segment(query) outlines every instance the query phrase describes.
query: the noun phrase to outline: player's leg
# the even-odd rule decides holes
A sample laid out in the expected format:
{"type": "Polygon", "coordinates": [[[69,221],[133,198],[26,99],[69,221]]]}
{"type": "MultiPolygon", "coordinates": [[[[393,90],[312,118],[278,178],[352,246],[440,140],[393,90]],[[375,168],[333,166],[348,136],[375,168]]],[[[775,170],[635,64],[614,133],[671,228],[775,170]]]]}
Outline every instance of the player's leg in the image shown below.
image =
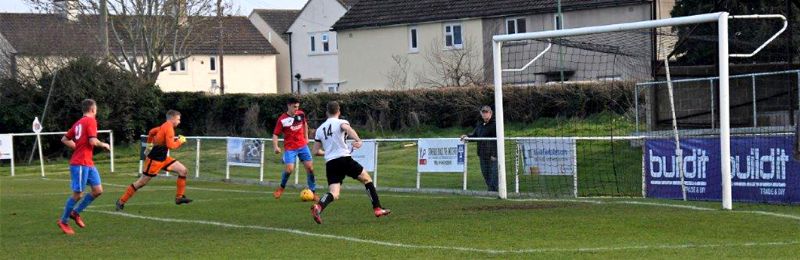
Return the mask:
{"type": "Polygon", "coordinates": [[[76,223],[81,228],[85,227],[85,224],[80,215],[80,213],[94,201],[98,197],[103,194],[103,189],[99,173],[95,167],[86,167],[87,171],[87,183],[91,188],[91,193],[88,194],[82,199],[80,204],[71,212],[70,216],[76,223]]]}
{"type": "Polygon", "coordinates": [[[317,202],[312,205],[311,210],[312,218],[319,224],[323,223],[320,215],[327,206],[339,197],[340,187],[345,175],[342,166],[343,166],[341,162],[343,158],[339,158],[330,161],[326,163],[326,175],[330,191],[320,198],[317,202]]]}
{"type": "Polygon", "coordinates": [[[378,217],[384,216],[390,214],[392,210],[384,209],[381,205],[376,189],[370,175],[369,175],[367,171],[362,168],[361,173],[356,178],[363,184],[364,184],[368,195],[371,201],[375,216],[378,217]]]}
{"type": "Polygon", "coordinates": [[[285,150],[283,157],[283,162],[285,165],[285,169],[281,174],[281,178],[280,187],[273,193],[274,199],[279,199],[284,191],[289,178],[295,168],[295,159],[297,155],[297,150],[285,150]]]}
{"type": "Polygon", "coordinates": [[[186,185],[188,170],[183,164],[176,160],[174,160],[168,167],[167,165],[167,170],[178,173],[176,184],[176,193],[175,202],[177,205],[190,203],[193,200],[186,198],[185,193],[186,185]]]}
{"type": "Polygon", "coordinates": [[[126,191],[123,194],[116,202],[116,210],[119,211],[124,209],[124,205],[136,192],[147,184],[152,178],[157,176],[157,172],[158,173],[162,167],[163,162],[155,161],[147,158],[145,162],[145,167],[141,175],[137,180],[127,187],[126,191]]]}
{"type": "Polygon", "coordinates": [[[298,157],[303,164],[307,175],[307,181],[308,187],[311,191],[315,193],[315,197],[317,197],[316,192],[316,182],[313,167],[313,163],[311,153],[308,147],[302,147],[298,153],[298,157]]]}
{"type": "Polygon", "coordinates": [[[74,208],[76,203],[81,199],[81,195],[85,184],[85,178],[83,174],[82,166],[74,165],[70,165],[71,189],[73,193],[67,198],[61,218],[57,222],[60,229],[66,234],[70,235],[74,234],[74,230],[68,225],[68,220],[70,215],[74,208]]]}

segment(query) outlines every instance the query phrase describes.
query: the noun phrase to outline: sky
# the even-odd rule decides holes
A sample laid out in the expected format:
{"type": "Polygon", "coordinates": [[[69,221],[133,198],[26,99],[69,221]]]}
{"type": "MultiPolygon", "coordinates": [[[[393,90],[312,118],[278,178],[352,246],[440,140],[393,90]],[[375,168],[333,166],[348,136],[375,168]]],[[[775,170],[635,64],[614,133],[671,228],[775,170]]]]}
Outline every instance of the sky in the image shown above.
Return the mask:
{"type": "MultiPolygon", "coordinates": [[[[264,9],[301,9],[307,0],[223,0],[226,2],[233,2],[234,10],[239,10],[237,15],[249,15],[253,8],[264,9]]],[[[26,1],[22,0],[0,0],[0,12],[11,12],[15,13],[26,12],[35,12],[30,6],[26,5],[26,1]]]]}

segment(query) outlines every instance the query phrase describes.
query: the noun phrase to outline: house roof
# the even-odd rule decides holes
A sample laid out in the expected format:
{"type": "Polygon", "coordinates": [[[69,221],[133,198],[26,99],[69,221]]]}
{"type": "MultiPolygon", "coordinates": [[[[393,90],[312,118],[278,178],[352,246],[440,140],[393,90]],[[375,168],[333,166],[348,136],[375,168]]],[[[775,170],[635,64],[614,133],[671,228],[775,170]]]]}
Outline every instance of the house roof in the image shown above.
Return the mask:
{"type": "MultiPolygon", "coordinates": [[[[97,23],[98,15],[79,16],[77,21],[71,23],[58,14],[10,13],[0,13],[0,32],[15,50],[17,54],[36,56],[65,55],[73,56],[78,55],[97,55],[101,49],[96,36],[98,32],[97,23]]],[[[224,53],[233,55],[238,54],[278,54],[275,49],[259,32],[246,17],[233,16],[223,18],[224,38],[224,53]]],[[[218,23],[215,17],[208,17],[207,21],[201,18],[193,33],[201,40],[191,42],[187,48],[193,54],[217,54],[218,23]]],[[[113,33],[110,33],[110,51],[117,53],[120,49],[113,39],[113,33]]],[[[119,19],[113,16],[109,19],[119,19]]]]}
{"type": "Polygon", "coordinates": [[[346,9],[350,9],[352,7],[357,3],[360,1],[358,0],[338,0],[339,3],[343,5],[346,9]]]}
{"type": "MultiPolygon", "coordinates": [[[[376,27],[400,24],[416,23],[456,19],[490,17],[502,16],[525,15],[541,13],[555,13],[557,9],[557,0],[494,0],[490,1],[482,0],[361,0],[333,25],[333,30],[341,30],[368,27],[376,27]]],[[[648,3],[652,0],[561,0],[562,11],[568,11],[648,3]]]]}
{"type": "Polygon", "coordinates": [[[272,9],[255,9],[254,12],[272,28],[276,33],[280,34],[280,37],[286,42],[288,42],[288,36],[286,32],[300,13],[300,10],[272,9]]]}

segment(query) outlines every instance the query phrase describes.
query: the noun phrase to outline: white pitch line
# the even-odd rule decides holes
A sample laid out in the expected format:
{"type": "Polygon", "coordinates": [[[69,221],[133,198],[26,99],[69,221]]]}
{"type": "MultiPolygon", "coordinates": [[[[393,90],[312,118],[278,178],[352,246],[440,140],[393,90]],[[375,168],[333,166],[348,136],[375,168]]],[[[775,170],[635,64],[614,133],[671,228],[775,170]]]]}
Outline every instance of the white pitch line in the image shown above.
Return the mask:
{"type": "MultiPolygon", "coordinates": [[[[612,201],[606,202],[598,200],[563,199],[508,199],[511,201],[526,202],[524,201],[545,202],[570,202],[581,203],[602,204],[607,203],[624,204],[649,206],[678,208],[702,211],[715,211],[716,209],[687,205],[670,204],[650,202],[628,201],[612,201]]],[[[271,194],[271,192],[245,190],[225,189],[191,187],[187,187],[187,189],[210,191],[240,193],[263,194],[271,194]]],[[[794,215],[760,211],[731,211],[734,212],[758,214],[782,218],[786,218],[794,220],[800,220],[800,216],[794,215]]],[[[388,194],[380,196],[384,197],[416,197],[413,195],[401,195],[388,194]]],[[[126,187],[130,185],[113,184],[109,183],[104,183],[103,185],[122,187],[126,187]]],[[[438,197],[422,196],[416,196],[418,198],[448,198],[440,196],[438,197]]],[[[70,180],[50,179],[45,178],[42,180],[68,181],[70,180]]],[[[474,197],[472,198],[484,199],[488,199],[488,197],[474,197]]]]}
{"type": "Polygon", "coordinates": [[[777,217],[788,218],[798,220],[800,220],[800,216],[786,214],[770,212],[758,211],[732,211],[735,213],[748,213],[765,215],[777,217]]]}
{"type": "Polygon", "coordinates": [[[615,247],[573,248],[541,248],[510,250],[498,249],[487,249],[464,247],[408,244],[366,239],[317,233],[294,229],[252,225],[244,225],[202,220],[192,220],[168,218],[152,217],[132,214],[121,212],[90,210],[86,211],[139,219],[172,223],[197,224],[223,227],[228,228],[249,229],[281,232],[304,236],[317,237],[384,246],[391,247],[418,249],[431,249],[496,254],[546,253],[549,252],[590,252],[613,251],[638,250],[669,249],[675,249],[737,247],[772,246],[784,246],[800,244],[800,241],[783,241],[755,243],[757,242],[743,243],[717,244],[690,244],[668,245],[647,245],[615,247]]]}

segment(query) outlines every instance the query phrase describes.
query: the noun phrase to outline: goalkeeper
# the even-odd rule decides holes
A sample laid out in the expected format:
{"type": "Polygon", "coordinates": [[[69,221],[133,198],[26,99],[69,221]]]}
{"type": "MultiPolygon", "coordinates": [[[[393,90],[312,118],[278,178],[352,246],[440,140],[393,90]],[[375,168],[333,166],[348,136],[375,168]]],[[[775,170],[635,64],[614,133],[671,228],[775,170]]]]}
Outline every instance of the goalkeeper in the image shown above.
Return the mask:
{"type": "Polygon", "coordinates": [[[116,202],[116,210],[123,210],[125,204],[135,193],[149,182],[151,178],[156,177],[161,170],[176,172],[178,174],[177,181],[177,187],[175,201],[176,205],[187,204],[193,201],[184,195],[186,187],[186,178],[188,171],[186,167],[178,161],[168,155],[169,150],[177,149],[187,140],[182,136],[175,137],[174,128],[180,124],[181,116],[180,112],[173,110],[169,110],[166,114],[167,120],[161,126],[151,129],[148,133],[148,150],[145,151],[147,157],[145,161],[145,167],[140,178],[130,185],[125,192],[116,202]]]}

